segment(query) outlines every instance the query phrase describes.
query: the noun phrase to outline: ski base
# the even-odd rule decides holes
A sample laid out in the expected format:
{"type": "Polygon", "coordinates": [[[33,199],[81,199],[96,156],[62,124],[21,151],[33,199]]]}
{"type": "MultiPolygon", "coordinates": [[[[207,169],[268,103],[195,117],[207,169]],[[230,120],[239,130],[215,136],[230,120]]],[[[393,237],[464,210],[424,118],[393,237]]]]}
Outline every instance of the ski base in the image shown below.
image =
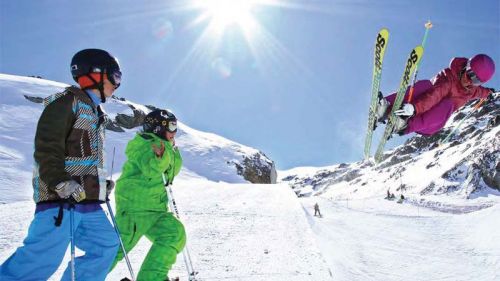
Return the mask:
{"type": "Polygon", "coordinates": [[[368,116],[368,122],[367,131],[365,139],[364,157],[367,159],[370,157],[371,147],[374,128],[376,124],[376,114],[378,102],[378,94],[380,89],[380,85],[382,70],[382,65],[389,37],[389,31],[384,28],[379,31],[375,42],[374,59],[374,64],[372,82],[372,93],[370,106],[368,116]]]}

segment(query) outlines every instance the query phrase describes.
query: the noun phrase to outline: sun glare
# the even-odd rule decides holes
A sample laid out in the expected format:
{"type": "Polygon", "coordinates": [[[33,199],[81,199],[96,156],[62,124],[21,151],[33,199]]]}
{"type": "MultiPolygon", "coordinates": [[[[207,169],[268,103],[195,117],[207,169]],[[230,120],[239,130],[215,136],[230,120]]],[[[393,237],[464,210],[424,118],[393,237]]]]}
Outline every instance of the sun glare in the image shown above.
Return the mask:
{"type": "Polygon", "coordinates": [[[251,16],[252,2],[254,1],[248,0],[206,0],[205,3],[207,11],[213,22],[215,24],[222,27],[235,23],[239,25],[243,25],[251,16]]]}
{"type": "Polygon", "coordinates": [[[195,20],[192,24],[196,25],[203,22],[208,22],[203,37],[212,40],[213,44],[217,45],[226,31],[226,29],[232,26],[237,26],[250,44],[254,35],[254,34],[260,27],[260,25],[252,13],[252,7],[266,3],[273,0],[198,0],[194,2],[194,7],[203,11],[195,20]]]}
{"type": "MultiPolygon", "coordinates": [[[[269,76],[279,72],[288,71],[297,72],[296,69],[304,69],[304,67],[284,45],[260,23],[261,18],[268,19],[276,12],[270,9],[288,9],[311,10],[315,6],[299,5],[293,0],[179,0],[183,3],[177,7],[177,11],[184,11],[195,12],[196,16],[187,24],[184,30],[204,28],[166,84],[171,85],[183,70],[190,75],[201,75],[205,77],[207,68],[201,66],[209,66],[212,71],[222,78],[226,79],[231,77],[237,70],[241,63],[249,63],[248,66],[269,76]],[[241,38],[245,40],[244,44],[238,43],[241,38]],[[243,36],[238,36],[239,31],[243,36]],[[247,54],[250,60],[246,59],[247,54]]],[[[161,25],[160,34],[165,33],[161,25]]],[[[173,29],[166,26],[166,32],[173,29]]]]}

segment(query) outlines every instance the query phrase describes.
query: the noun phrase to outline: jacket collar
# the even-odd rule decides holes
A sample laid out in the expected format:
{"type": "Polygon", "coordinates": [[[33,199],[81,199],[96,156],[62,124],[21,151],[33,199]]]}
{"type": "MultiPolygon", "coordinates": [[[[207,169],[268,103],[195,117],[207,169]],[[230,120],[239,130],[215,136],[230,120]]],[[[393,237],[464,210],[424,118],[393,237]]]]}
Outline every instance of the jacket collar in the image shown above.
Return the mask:
{"type": "Polygon", "coordinates": [[[71,86],[66,88],[67,91],[72,93],[76,95],[82,99],[86,102],[93,105],[95,104],[93,102],[86,92],[79,88],[75,86],[71,86]]]}

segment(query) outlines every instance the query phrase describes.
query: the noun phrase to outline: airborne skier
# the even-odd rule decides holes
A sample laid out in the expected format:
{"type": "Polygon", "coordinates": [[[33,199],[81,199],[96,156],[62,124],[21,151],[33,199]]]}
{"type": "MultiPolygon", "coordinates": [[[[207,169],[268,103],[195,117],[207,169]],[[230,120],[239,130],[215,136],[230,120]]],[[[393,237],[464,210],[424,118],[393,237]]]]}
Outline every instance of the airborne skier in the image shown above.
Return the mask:
{"type": "MultiPolygon", "coordinates": [[[[414,132],[423,135],[431,135],[439,131],[444,126],[451,115],[470,100],[481,98],[487,98],[495,90],[481,86],[491,79],[495,71],[495,66],[494,62],[488,55],[482,54],[478,54],[469,59],[458,57],[452,59],[449,67],[444,69],[431,80],[421,80],[415,83],[414,90],[413,100],[408,103],[408,97],[405,95],[405,102],[400,109],[395,111],[395,121],[394,132],[402,135],[414,132]]],[[[396,95],[395,93],[385,97],[380,97],[377,109],[376,116],[379,122],[385,122],[392,107],[396,95]]]]}

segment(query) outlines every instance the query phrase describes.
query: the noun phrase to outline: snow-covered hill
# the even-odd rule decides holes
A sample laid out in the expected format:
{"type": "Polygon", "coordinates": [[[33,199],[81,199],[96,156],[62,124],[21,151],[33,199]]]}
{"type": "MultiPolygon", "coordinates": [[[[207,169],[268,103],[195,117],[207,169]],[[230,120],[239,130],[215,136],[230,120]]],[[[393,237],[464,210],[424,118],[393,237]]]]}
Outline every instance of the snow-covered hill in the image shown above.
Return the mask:
{"type": "MultiPolygon", "coordinates": [[[[437,190],[421,194],[436,176],[460,164],[459,156],[498,160],[498,154],[493,153],[493,158],[481,157],[477,149],[490,149],[483,140],[487,140],[498,151],[498,126],[488,127],[461,144],[454,142],[438,149],[425,145],[419,146],[420,151],[394,150],[379,167],[368,163],[341,164],[322,168],[298,168],[281,173],[287,184],[251,184],[244,178],[259,179],[259,171],[272,179],[272,161],[256,150],[215,135],[201,132],[180,123],[178,142],[185,160],[185,165],[174,183],[173,189],[182,220],[186,227],[191,255],[200,280],[286,281],[369,280],[398,281],[444,280],[463,281],[472,280],[489,281],[500,280],[500,221],[497,217],[500,206],[496,190],[482,186],[475,191],[461,194],[459,190],[471,190],[464,187],[442,193],[437,190]],[[403,178],[400,174],[414,180],[406,182],[405,194],[413,204],[399,204],[383,199],[386,189],[396,192],[403,178]],[[313,216],[313,204],[318,202],[323,218],[313,216]],[[439,209],[422,208],[425,202],[439,209]],[[461,214],[445,213],[438,210],[453,210],[461,214]],[[301,195],[322,195],[297,197],[294,191],[301,195]],[[413,159],[404,159],[409,152],[413,159]],[[404,167],[415,169],[412,174],[404,167]],[[453,160],[449,164],[442,157],[453,160]]],[[[41,112],[40,98],[60,90],[67,85],[45,80],[0,74],[0,264],[20,246],[33,216],[34,204],[31,199],[31,178],[33,143],[36,122],[41,112]]],[[[107,131],[107,152],[109,169],[114,146],[116,152],[113,179],[118,178],[124,158],[123,149],[138,128],[130,129],[150,107],[115,98],[105,106],[114,122],[113,131],[107,131]]],[[[148,239],[143,239],[129,255],[136,274],[150,246],[148,239]]],[[[108,276],[107,280],[114,281],[129,275],[125,262],[121,262],[108,276]]],[[[170,275],[187,279],[181,254],[170,275]]],[[[49,280],[58,280],[69,260],[68,252],[59,269],[49,280]]],[[[472,176],[469,181],[472,185],[477,177],[472,176]]]]}
{"type": "MultiPolygon", "coordinates": [[[[38,118],[44,108],[40,100],[49,95],[60,91],[69,85],[41,79],[0,74],[0,168],[2,172],[0,179],[0,203],[29,199],[32,195],[31,181],[33,154],[33,141],[38,118]],[[13,191],[12,186],[20,187],[13,191]]],[[[239,144],[214,134],[199,131],[191,128],[179,121],[179,130],[176,141],[181,150],[184,161],[184,171],[189,171],[210,180],[232,183],[258,182],[267,183],[275,182],[275,172],[274,163],[261,152],[253,148],[239,144]]],[[[118,173],[124,161],[124,151],[127,143],[141,127],[135,127],[130,129],[118,128],[120,132],[108,130],[105,146],[108,158],[107,165],[110,169],[114,148],[115,154],[114,172],[118,173]]],[[[117,116],[132,118],[137,115],[143,115],[151,111],[148,107],[125,100],[115,98],[107,102],[104,107],[112,120],[116,120],[117,116]]],[[[119,126],[119,122],[113,122],[115,126],[119,126]]],[[[183,116],[178,116],[181,121],[183,116]]]]}
{"type": "Polygon", "coordinates": [[[279,181],[289,183],[299,196],[319,195],[331,199],[353,199],[380,198],[386,196],[387,190],[399,197],[401,193],[407,198],[406,202],[450,212],[467,212],[491,206],[500,202],[500,105],[499,97],[500,93],[496,93],[496,102],[487,103],[477,110],[459,126],[460,120],[473,110],[474,103],[468,105],[453,115],[445,127],[437,134],[431,137],[415,136],[411,138],[404,144],[384,154],[384,160],[376,165],[369,161],[362,161],[354,163],[344,163],[327,167],[297,168],[279,172],[279,181]],[[457,125],[459,127],[448,142],[438,145],[457,125]]]}
{"type": "MultiPolygon", "coordinates": [[[[184,166],[173,187],[179,209],[187,230],[193,263],[203,280],[210,280],[217,277],[229,280],[330,280],[331,274],[319,249],[301,206],[294,193],[285,185],[262,185],[250,184],[246,178],[257,179],[267,172],[270,182],[274,163],[258,150],[234,142],[214,134],[197,131],[180,122],[177,142],[184,159],[184,166]]],[[[32,193],[31,181],[33,141],[37,120],[42,111],[41,98],[61,90],[68,85],[40,79],[0,74],[0,264],[21,244],[33,215],[34,205],[31,199],[32,193]]],[[[115,149],[114,178],[118,178],[124,159],[124,147],[139,128],[125,129],[119,119],[114,125],[114,130],[108,130],[106,143],[109,169],[111,165],[111,157],[115,149]]],[[[105,108],[111,119],[116,120],[118,115],[131,121],[149,111],[150,107],[119,99],[114,99],[105,104],[105,108]]],[[[136,273],[151,244],[144,238],[130,255],[136,273]]],[[[129,274],[123,262],[109,275],[108,280],[119,280],[129,274]]],[[[186,276],[181,255],[174,269],[172,275],[186,276]]],[[[61,267],[50,280],[58,280],[67,263],[63,262],[61,267]]]]}

